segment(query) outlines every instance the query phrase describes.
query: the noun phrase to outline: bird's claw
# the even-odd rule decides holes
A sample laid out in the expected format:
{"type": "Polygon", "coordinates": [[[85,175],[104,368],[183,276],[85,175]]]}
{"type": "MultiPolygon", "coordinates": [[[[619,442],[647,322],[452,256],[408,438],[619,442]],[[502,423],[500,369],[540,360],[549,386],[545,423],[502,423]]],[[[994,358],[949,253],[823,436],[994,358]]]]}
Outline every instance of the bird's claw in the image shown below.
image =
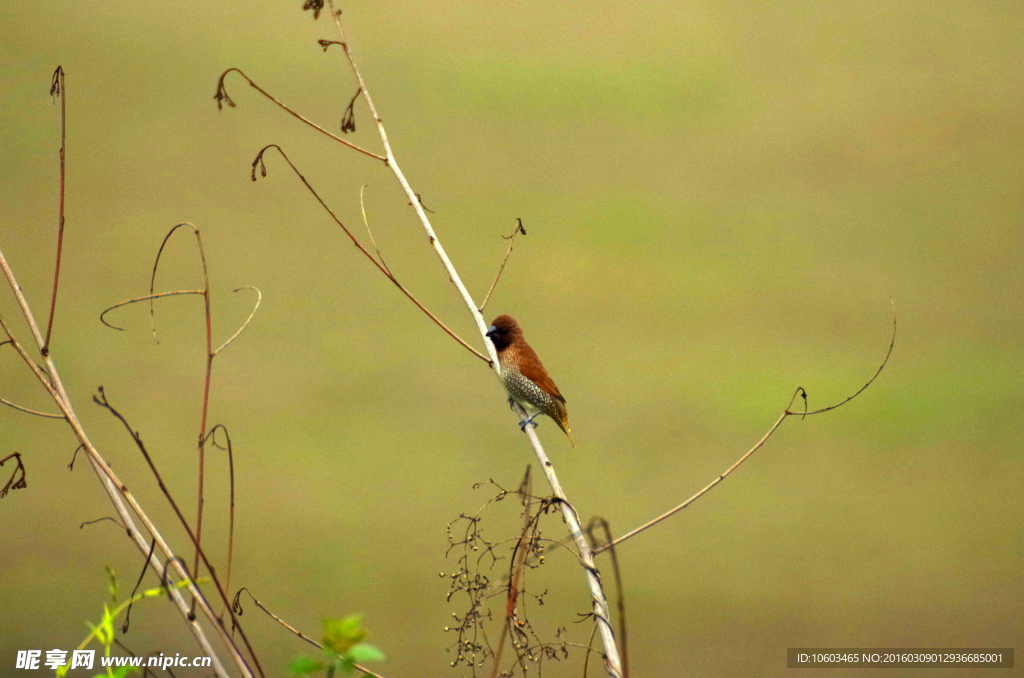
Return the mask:
{"type": "Polygon", "coordinates": [[[528,418],[521,420],[519,423],[521,429],[525,434],[525,428],[527,424],[532,424],[534,429],[538,428],[539,424],[535,420],[539,413],[528,418]]]}

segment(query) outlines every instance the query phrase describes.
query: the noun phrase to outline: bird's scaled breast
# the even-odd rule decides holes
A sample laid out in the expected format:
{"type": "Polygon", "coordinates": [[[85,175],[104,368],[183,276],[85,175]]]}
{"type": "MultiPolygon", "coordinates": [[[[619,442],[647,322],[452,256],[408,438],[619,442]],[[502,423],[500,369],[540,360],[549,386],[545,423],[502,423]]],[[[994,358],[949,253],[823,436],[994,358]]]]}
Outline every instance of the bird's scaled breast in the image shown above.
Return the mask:
{"type": "Polygon", "coordinates": [[[507,366],[502,371],[502,379],[509,394],[529,410],[550,410],[553,406],[553,398],[531,380],[521,374],[515,366],[507,366]]]}

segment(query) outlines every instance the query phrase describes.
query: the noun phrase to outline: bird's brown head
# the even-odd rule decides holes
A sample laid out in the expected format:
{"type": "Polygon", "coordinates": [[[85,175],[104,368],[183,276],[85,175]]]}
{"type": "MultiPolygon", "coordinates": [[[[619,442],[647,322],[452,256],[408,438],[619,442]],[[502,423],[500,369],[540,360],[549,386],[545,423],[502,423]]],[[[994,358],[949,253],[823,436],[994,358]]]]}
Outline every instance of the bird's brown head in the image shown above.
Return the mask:
{"type": "Polygon", "coordinates": [[[486,335],[491,339],[495,346],[496,350],[501,351],[517,340],[521,340],[523,336],[522,331],[515,319],[507,315],[501,315],[494,319],[486,335]]]}

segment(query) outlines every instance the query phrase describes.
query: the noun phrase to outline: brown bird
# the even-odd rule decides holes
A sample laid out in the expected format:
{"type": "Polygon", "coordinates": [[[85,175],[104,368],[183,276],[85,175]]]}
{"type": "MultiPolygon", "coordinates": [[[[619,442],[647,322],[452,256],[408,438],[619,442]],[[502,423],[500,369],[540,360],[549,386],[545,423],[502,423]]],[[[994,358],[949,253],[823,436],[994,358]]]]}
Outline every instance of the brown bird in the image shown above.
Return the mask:
{"type": "Polygon", "coordinates": [[[549,415],[568,436],[571,444],[575,446],[568,422],[566,402],[534,351],[526,342],[521,329],[515,319],[507,315],[501,315],[495,319],[486,334],[494,344],[499,360],[499,376],[509,395],[510,407],[514,400],[525,409],[530,416],[519,423],[522,428],[531,423],[536,427],[535,418],[541,414],[549,415]]]}

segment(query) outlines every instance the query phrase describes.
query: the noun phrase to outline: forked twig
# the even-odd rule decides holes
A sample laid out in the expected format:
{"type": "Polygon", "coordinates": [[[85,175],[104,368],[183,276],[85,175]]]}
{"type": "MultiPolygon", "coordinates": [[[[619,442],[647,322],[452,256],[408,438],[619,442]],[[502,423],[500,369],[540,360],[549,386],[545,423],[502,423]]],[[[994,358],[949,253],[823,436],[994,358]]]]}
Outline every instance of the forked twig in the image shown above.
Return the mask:
{"type": "Polygon", "coordinates": [[[893,351],[896,336],[897,320],[894,301],[890,300],[893,306],[893,331],[891,341],[886,356],[872,377],[856,392],[839,403],[815,410],[799,412],[791,409],[797,397],[802,395],[806,405],[806,393],[802,387],[797,388],[783,413],[762,438],[733,464],[706,486],[679,505],[610,542],[594,549],[595,555],[614,547],[657,524],[686,508],[722,481],[759,449],[780,426],[787,417],[795,415],[802,417],[827,412],[846,404],[866,390],[878,377],[886,365],[893,351]]]}
{"type": "Polygon", "coordinates": [[[481,305],[478,310],[482,313],[501,276],[507,262],[513,250],[514,241],[517,234],[521,232],[525,237],[526,233],[521,220],[522,219],[516,217],[517,224],[511,236],[507,237],[501,236],[510,241],[508,249],[497,274],[481,305]]]}
{"type": "Polygon", "coordinates": [[[364,192],[366,185],[364,184],[360,190],[360,204],[362,217],[372,244],[376,253],[381,263],[387,274],[394,278],[376,243],[369,225],[365,207],[364,196],[364,192]]]}
{"type": "Polygon", "coordinates": [[[243,72],[237,68],[229,68],[220,76],[215,97],[220,110],[225,102],[229,107],[235,107],[236,105],[227,94],[225,86],[225,77],[232,72],[236,72],[247,81],[249,85],[255,89],[275,104],[299,120],[334,140],[339,142],[359,152],[379,160],[387,162],[386,158],[377,154],[362,148],[328,131],[285,105],[260,87],[243,72]]]}
{"type": "Polygon", "coordinates": [[[257,296],[257,301],[251,313],[235,333],[219,347],[211,353],[215,357],[237,338],[246,328],[252,320],[257,312],[262,300],[262,294],[260,290],[254,286],[245,286],[240,288],[236,288],[233,292],[238,292],[245,289],[250,289],[256,292],[257,296]]]}
{"type": "Polygon", "coordinates": [[[272,148],[276,150],[284,159],[308,190],[360,251],[401,291],[422,311],[436,324],[465,348],[482,360],[490,362],[489,358],[475,349],[448,327],[412,295],[390,272],[382,262],[378,262],[365,248],[337,216],[320,196],[281,148],[274,143],[263,148],[257,156],[253,164],[252,176],[254,181],[256,176],[256,166],[260,167],[262,177],[266,175],[266,168],[263,158],[266,151],[272,148]]]}

